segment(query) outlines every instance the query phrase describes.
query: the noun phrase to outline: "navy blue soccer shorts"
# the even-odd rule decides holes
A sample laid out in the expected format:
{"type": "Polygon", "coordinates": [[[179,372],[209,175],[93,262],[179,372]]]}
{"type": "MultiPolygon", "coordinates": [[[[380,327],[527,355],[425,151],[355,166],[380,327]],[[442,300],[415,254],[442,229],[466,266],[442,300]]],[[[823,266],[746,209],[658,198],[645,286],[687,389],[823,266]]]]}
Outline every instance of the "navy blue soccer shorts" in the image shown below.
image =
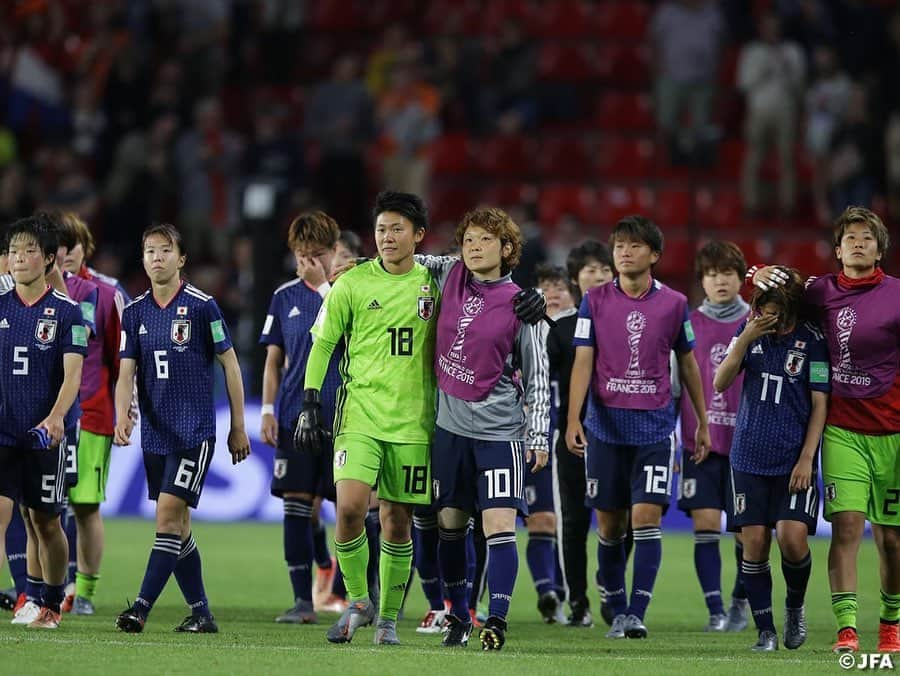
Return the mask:
{"type": "Polygon", "coordinates": [[[275,454],[270,491],[275,497],[283,497],[285,493],[307,493],[335,501],[335,490],[333,474],[333,445],[329,439],[321,454],[302,453],[293,449],[293,432],[284,428],[279,428],[279,442],[275,454]]]}
{"type": "Polygon", "coordinates": [[[194,448],[173,452],[167,455],[160,455],[144,452],[143,456],[148,486],[148,499],[156,501],[162,492],[181,498],[192,508],[197,508],[215,447],[215,437],[211,437],[194,448]]]}
{"type": "Polygon", "coordinates": [[[535,473],[531,472],[535,460],[533,456],[531,462],[526,464],[525,473],[525,498],[529,513],[534,514],[540,512],[554,512],[552,458],[544,468],[535,473]]]}
{"type": "Polygon", "coordinates": [[[80,424],[65,430],[65,437],[63,441],[66,450],[65,483],[67,489],[77,485],[78,478],[77,450],[80,431],[80,424]]]}
{"type": "Polygon", "coordinates": [[[492,441],[472,439],[436,427],[433,439],[431,456],[433,487],[433,503],[436,508],[452,507],[470,514],[492,508],[514,508],[524,516],[528,514],[524,491],[525,453],[524,441],[492,441]]]}
{"type": "Polygon", "coordinates": [[[585,506],[602,511],[614,511],[627,509],[636,504],[659,504],[666,511],[670,501],[675,454],[673,438],[656,443],[638,446],[613,444],[600,441],[586,428],[587,446],[585,454],[586,489],[585,506]]]}
{"type": "Polygon", "coordinates": [[[817,476],[813,474],[810,487],[804,492],[791,494],[789,490],[790,474],[771,476],[755,475],[731,469],[732,490],[731,501],[731,518],[728,525],[730,531],[738,531],[745,526],[766,526],[773,529],[778,521],[797,521],[807,524],[808,535],[815,535],[819,510],[819,494],[817,486],[817,476]]]}
{"type": "Polygon", "coordinates": [[[65,451],[60,445],[46,449],[33,449],[17,447],[0,447],[0,494],[38,512],[56,514],[63,512],[65,508],[65,451]]]}
{"type": "Polygon", "coordinates": [[[677,494],[677,508],[689,515],[694,510],[703,509],[730,510],[730,466],[728,457],[717,453],[710,453],[702,463],[698,464],[693,461],[691,453],[683,452],[677,494]]]}

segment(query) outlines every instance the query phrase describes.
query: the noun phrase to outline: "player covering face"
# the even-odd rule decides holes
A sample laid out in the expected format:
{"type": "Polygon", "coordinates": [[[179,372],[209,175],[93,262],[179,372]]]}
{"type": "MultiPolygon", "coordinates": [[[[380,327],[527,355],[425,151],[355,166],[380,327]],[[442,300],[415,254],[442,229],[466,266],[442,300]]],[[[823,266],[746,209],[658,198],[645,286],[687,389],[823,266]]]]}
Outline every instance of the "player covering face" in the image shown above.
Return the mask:
{"type": "Polygon", "coordinates": [[[180,278],[186,258],[178,231],[168,224],[147,228],[142,239],[143,264],[152,288],[129,304],[123,313],[120,349],[120,372],[115,391],[116,414],[115,443],[128,446],[134,423],[128,414],[133,388],[136,379],[142,421],[141,440],[150,498],[157,501],[155,542],[151,551],[141,589],[133,605],[118,616],[116,626],[127,634],[141,632],[153,605],[173,572],[192,613],[175,630],[194,633],[214,633],[219,631],[209,608],[203,583],[200,554],[191,532],[190,508],[198,505],[215,447],[215,412],[213,398],[213,364],[217,361],[223,368],[231,415],[231,428],[226,442],[234,464],[241,462],[251,453],[244,425],[244,396],[238,361],[218,306],[212,298],[180,278]]]}

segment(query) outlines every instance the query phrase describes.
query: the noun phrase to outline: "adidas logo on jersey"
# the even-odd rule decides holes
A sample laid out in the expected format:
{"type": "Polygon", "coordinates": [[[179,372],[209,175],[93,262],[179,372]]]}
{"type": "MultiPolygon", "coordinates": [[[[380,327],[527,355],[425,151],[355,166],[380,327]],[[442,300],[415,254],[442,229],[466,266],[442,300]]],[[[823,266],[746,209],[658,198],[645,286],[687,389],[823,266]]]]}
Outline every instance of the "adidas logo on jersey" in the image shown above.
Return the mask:
{"type": "Polygon", "coordinates": [[[145,335],[149,333],[143,324],[141,324],[139,328],[138,334],[141,335],[145,335]]]}
{"type": "Polygon", "coordinates": [[[757,344],[752,348],[751,353],[752,354],[763,354],[763,349],[761,345],[757,344]]]}
{"type": "Polygon", "coordinates": [[[296,306],[293,306],[291,310],[289,312],[287,317],[292,318],[300,315],[301,314],[299,310],[296,306]]]}
{"type": "Polygon", "coordinates": [[[382,309],[382,307],[377,300],[374,300],[370,302],[370,303],[367,307],[367,309],[372,310],[378,310],[382,309]]]}
{"type": "Polygon", "coordinates": [[[3,318],[0,322],[0,329],[4,329],[9,328],[9,323],[7,319],[3,318]]]}

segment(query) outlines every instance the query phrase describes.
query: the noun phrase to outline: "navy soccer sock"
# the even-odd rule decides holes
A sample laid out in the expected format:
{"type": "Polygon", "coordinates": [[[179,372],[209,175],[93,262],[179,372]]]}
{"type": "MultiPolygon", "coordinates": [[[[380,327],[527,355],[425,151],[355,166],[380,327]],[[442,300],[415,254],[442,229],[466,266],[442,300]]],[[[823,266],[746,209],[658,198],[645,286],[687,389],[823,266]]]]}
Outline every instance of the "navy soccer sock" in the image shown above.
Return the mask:
{"type": "Polygon", "coordinates": [[[65,584],[57,585],[44,584],[43,589],[43,597],[39,605],[48,608],[56,613],[60,613],[60,607],[65,595],[65,584]]]}
{"type": "Polygon", "coordinates": [[[466,622],[469,616],[469,591],[468,568],[467,539],[468,527],[459,529],[439,529],[438,557],[447,597],[451,603],[451,612],[458,618],[466,622]]]}
{"type": "Polygon", "coordinates": [[[806,555],[801,561],[793,562],[786,559],[782,556],[782,571],[787,589],[785,604],[787,608],[799,608],[803,606],[808,583],[810,577],[812,564],[810,551],[806,555]]]}
{"type": "Polygon", "coordinates": [[[284,498],[283,503],[284,514],[283,527],[284,554],[292,587],[294,601],[312,601],[312,574],[313,536],[311,524],[312,502],[296,498],[284,498]]]}
{"type": "Polygon", "coordinates": [[[332,595],[336,596],[342,599],[346,598],[347,593],[343,575],[340,567],[340,563],[337,561],[335,565],[336,569],[332,584],[332,589],[331,591],[332,595]]]}
{"type": "Polygon", "coordinates": [[[27,556],[26,552],[27,540],[27,534],[24,522],[18,509],[14,508],[13,515],[6,532],[6,552],[9,571],[14,583],[18,595],[26,591],[27,569],[27,556]]]}
{"type": "Polygon", "coordinates": [[[625,581],[625,569],[626,565],[624,543],[624,537],[614,540],[609,540],[600,536],[598,540],[598,547],[597,551],[599,571],[598,576],[598,583],[602,582],[605,593],[604,601],[611,609],[614,615],[626,614],[627,608],[625,581]]]}
{"type": "Polygon", "coordinates": [[[413,516],[413,524],[415,568],[420,578],[422,589],[431,610],[443,610],[443,593],[438,558],[439,537],[436,516],[423,517],[413,516]]]}
{"type": "Polygon", "coordinates": [[[736,566],[735,581],[732,593],[734,599],[742,600],[748,598],[745,590],[742,571],[743,557],[743,546],[741,542],[735,540],[734,550],[736,566]]]}
{"type": "Polygon", "coordinates": [[[467,570],[466,576],[469,599],[469,608],[474,607],[472,603],[472,597],[474,592],[474,588],[477,569],[477,555],[474,532],[473,522],[471,518],[467,527],[466,542],[467,570]]]}
{"type": "Polygon", "coordinates": [[[26,582],[25,589],[26,601],[30,601],[40,606],[44,593],[44,580],[39,577],[28,575],[26,575],[26,582]]]}
{"type": "Polygon", "coordinates": [[[182,548],[177,561],[174,573],[177,582],[185,600],[191,609],[192,615],[211,616],[202,576],[202,563],[200,554],[191,532],[186,540],[182,542],[182,548]]]}
{"type": "Polygon", "coordinates": [[[156,533],[155,541],[151,550],[140,592],[134,603],[133,608],[138,615],[145,619],[164,588],[169,578],[174,571],[182,548],[181,538],[178,534],[156,533]]]}
{"type": "Polygon", "coordinates": [[[313,556],[317,567],[322,570],[326,570],[332,568],[332,559],[327,543],[327,532],[325,527],[320,520],[313,529],[313,556]]]}
{"type": "Polygon", "coordinates": [[[754,621],[759,632],[766,631],[775,631],[772,609],[772,580],[769,560],[756,562],[744,560],[742,566],[744,585],[754,621]]]}
{"type": "Polygon", "coordinates": [[[721,594],[721,558],[719,548],[720,532],[708,530],[699,530],[694,533],[694,562],[696,571],[710,615],[720,615],[725,613],[721,594]]]}
{"type": "Polygon", "coordinates": [[[526,551],[526,557],[536,590],[539,596],[551,591],[555,591],[555,538],[554,534],[538,533],[530,533],[526,551]]]}
{"type": "Polygon", "coordinates": [[[373,601],[375,605],[379,605],[377,596],[379,592],[380,580],[380,569],[381,541],[380,537],[381,529],[379,511],[379,507],[369,508],[365,521],[365,529],[368,543],[369,553],[369,561],[367,571],[367,578],[370,591],[373,597],[373,601]]]}
{"type": "Polygon", "coordinates": [[[77,528],[74,510],[70,505],[66,509],[64,522],[64,530],[67,539],[69,556],[66,580],[66,584],[75,582],[77,569],[77,528]]]}
{"type": "Polygon", "coordinates": [[[515,532],[497,532],[486,538],[488,554],[487,568],[488,584],[490,597],[488,615],[506,620],[518,570],[518,555],[515,532]]]}
{"type": "Polygon", "coordinates": [[[632,587],[628,613],[634,615],[643,620],[649,603],[652,597],[653,590],[660,565],[662,552],[661,543],[661,529],[657,527],[634,528],[634,553],[632,587]]]}

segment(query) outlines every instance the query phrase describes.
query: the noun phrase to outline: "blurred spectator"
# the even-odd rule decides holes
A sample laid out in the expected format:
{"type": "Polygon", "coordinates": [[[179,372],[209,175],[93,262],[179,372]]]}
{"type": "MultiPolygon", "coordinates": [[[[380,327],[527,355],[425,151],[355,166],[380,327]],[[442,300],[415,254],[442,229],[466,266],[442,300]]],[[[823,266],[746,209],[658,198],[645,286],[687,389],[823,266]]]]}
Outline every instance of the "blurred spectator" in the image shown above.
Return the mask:
{"type": "Polygon", "coordinates": [[[660,5],[653,15],[650,27],[650,38],[654,51],[653,59],[655,74],[656,114],[659,128],[669,145],[673,160],[693,159],[700,145],[704,144],[715,134],[711,129],[711,114],[721,47],[725,37],[724,20],[717,3],[711,0],[667,0],[660,5]],[[690,113],[689,123],[683,126],[682,118],[686,110],[690,113]]]}
{"type": "MultiPolygon", "coordinates": [[[[279,192],[299,194],[305,189],[305,170],[301,149],[294,134],[288,131],[286,120],[286,111],[278,104],[264,103],[254,108],[253,123],[253,139],[246,151],[243,175],[249,179],[267,179],[278,187],[279,192]]],[[[300,198],[291,198],[290,203],[298,202],[300,198]]]]}
{"type": "Polygon", "coordinates": [[[389,88],[391,71],[409,45],[407,31],[403,24],[395,24],[388,27],[384,32],[381,43],[369,56],[366,64],[365,75],[366,85],[371,95],[376,98],[383,94],[389,88]]]}
{"type": "Polygon", "coordinates": [[[212,250],[223,256],[228,252],[221,248],[227,246],[227,239],[219,236],[237,226],[238,216],[237,208],[239,193],[238,176],[242,146],[240,139],[236,134],[225,128],[219,103],[214,98],[199,100],[194,108],[194,126],[182,134],[175,147],[175,165],[179,183],[180,209],[178,223],[185,231],[189,251],[212,250]]]}
{"type": "Polygon", "coordinates": [[[426,198],[430,167],[425,153],[429,142],[440,133],[439,115],[440,99],[437,90],[422,80],[420,63],[416,54],[409,52],[396,62],[390,74],[390,86],[377,101],[377,115],[381,133],[381,143],[384,150],[383,172],[386,188],[414,193],[426,198]]]}
{"type": "Polygon", "coordinates": [[[880,66],[878,90],[882,100],[883,109],[886,117],[900,110],[900,87],[895,86],[897,75],[900,71],[900,8],[890,15],[887,25],[884,47],[878,61],[880,66]]]}
{"type": "Polygon", "coordinates": [[[373,103],[366,88],[360,79],[358,59],[352,55],[344,55],[334,63],[331,80],[316,87],[307,107],[305,129],[307,139],[319,147],[319,161],[315,169],[314,186],[325,210],[343,227],[360,229],[367,225],[366,206],[368,201],[365,160],[366,145],[374,137],[373,103]]]}
{"type": "Polygon", "coordinates": [[[44,166],[44,171],[47,182],[43,197],[48,206],[64,211],[76,212],[84,221],[92,222],[96,220],[98,204],[98,196],[93,177],[71,147],[62,145],[50,151],[46,156],[47,160],[44,166]]]}
{"type": "Polygon", "coordinates": [[[832,218],[836,218],[847,206],[854,205],[871,207],[878,171],[877,166],[881,139],[877,129],[871,122],[868,110],[868,99],[865,88],[857,83],[852,89],[847,108],[839,127],[835,132],[829,160],[829,193],[832,210],[832,218]]]}
{"type": "Polygon", "coordinates": [[[535,93],[535,84],[537,75],[535,46],[532,41],[527,40],[521,25],[516,20],[508,20],[503,23],[496,46],[491,40],[486,44],[489,54],[490,86],[484,89],[484,116],[486,128],[492,127],[504,134],[513,134],[525,129],[535,128],[538,120],[538,103],[535,93]]]}
{"type": "Polygon", "coordinates": [[[332,263],[333,270],[342,266],[355,258],[366,256],[361,237],[351,230],[342,229],[336,246],[335,253],[332,263]]]}
{"type": "Polygon", "coordinates": [[[481,92],[479,71],[481,52],[477,42],[469,38],[459,27],[460,19],[458,15],[454,15],[442,32],[433,38],[426,46],[427,79],[437,87],[443,106],[443,115],[445,120],[449,120],[449,126],[462,126],[476,133],[482,130],[482,122],[480,106],[481,92]]]}
{"type": "Polygon", "coordinates": [[[828,204],[827,193],[827,161],[831,149],[834,133],[840,122],[850,97],[852,82],[839,66],[837,53],[830,47],[822,45],[814,50],[814,80],[806,94],[806,114],[807,118],[806,139],[806,147],[813,161],[814,170],[813,193],[816,210],[820,223],[828,223],[831,219],[831,210],[828,204]]]}
{"type": "Polygon", "coordinates": [[[813,58],[813,53],[818,47],[833,45],[837,38],[838,34],[829,5],[823,0],[777,0],[776,5],[778,13],[783,22],[784,33],[787,38],[800,44],[806,53],[808,58],[813,58]]]}
{"type": "Polygon", "coordinates": [[[188,90],[192,96],[210,96],[220,91],[223,84],[228,62],[227,41],[230,30],[230,15],[232,2],[228,0],[192,0],[177,3],[180,22],[178,34],[180,60],[185,65],[188,90]]]}
{"type": "Polygon", "coordinates": [[[885,132],[885,163],[887,196],[889,215],[894,220],[900,219],[900,110],[893,113],[889,119],[885,132]]]}
{"type": "Polygon", "coordinates": [[[92,85],[89,81],[83,80],[76,86],[72,116],[72,143],[74,151],[82,158],[94,162],[98,160],[102,150],[101,146],[107,129],[107,119],[105,113],[100,107],[92,85]]]}
{"type": "Polygon", "coordinates": [[[738,63],[737,84],[746,97],[747,107],[745,135],[747,146],[742,179],[742,190],[745,209],[753,215],[761,209],[760,182],[760,170],[770,144],[774,140],[779,158],[778,204],[783,216],[793,213],[796,202],[796,188],[794,146],[797,136],[797,124],[805,74],[805,63],[802,50],[796,43],[785,41],[782,36],[780,18],[775,14],[767,11],[760,19],[759,40],[750,43],[741,50],[738,63]]]}
{"type": "Polygon", "coordinates": [[[10,164],[0,174],[0,223],[5,224],[9,223],[25,214],[32,213],[35,205],[28,191],[25,172],[22,166],[17,164],[10,164]]]}

